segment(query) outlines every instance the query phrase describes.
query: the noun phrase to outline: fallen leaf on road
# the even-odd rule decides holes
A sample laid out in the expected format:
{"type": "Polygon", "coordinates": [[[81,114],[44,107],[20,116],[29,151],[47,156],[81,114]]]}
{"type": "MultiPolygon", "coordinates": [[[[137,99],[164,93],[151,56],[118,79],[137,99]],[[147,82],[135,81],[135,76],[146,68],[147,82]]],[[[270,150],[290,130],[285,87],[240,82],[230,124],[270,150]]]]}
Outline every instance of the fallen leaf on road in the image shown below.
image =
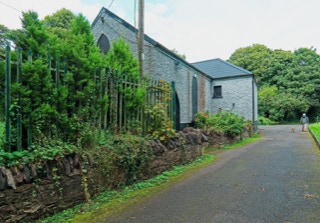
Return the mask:
{"type": "Polygon", "coordinates": [[[316,196],[314,195],[308,194],[304,194],[304,198],[309,199],[310,198],[314,198],[316,196]]]}

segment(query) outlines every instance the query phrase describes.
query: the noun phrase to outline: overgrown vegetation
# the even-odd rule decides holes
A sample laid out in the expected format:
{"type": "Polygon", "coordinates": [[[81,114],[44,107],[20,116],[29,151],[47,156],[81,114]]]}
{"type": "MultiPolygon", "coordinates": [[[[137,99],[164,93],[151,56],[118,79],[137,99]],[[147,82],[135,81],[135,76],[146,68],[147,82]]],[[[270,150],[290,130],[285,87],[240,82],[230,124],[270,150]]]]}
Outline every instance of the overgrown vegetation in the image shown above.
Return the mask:
{"type": "Polygon", "coordinates": [[[102,221],[107,217],[118,212],[118,211],[126,206],[131,205],[151,195],[156,192],[164,189],[176,182],[176,181],[188,176],[195,171],[213,162],[216,158],[212,155],[205,155],[199,158],[195,161],[187,165],[175,166],[171,170],[163,172],[162,174],[151,179],[128,186],[123,187],[117,191],[107,191],[102,193],[94,199],[90,205],[86,204],[81,204],[69,209],[67,209],[60,213],[59,213],[38,222],[46,223],[49,222],[90,222],[94,221],[98,222],[102,221]]]}
{"type": "MultiPolygon", "coordinates": [[[[139,76],[139,69],[137,60],[123,39],[114,42],[107,56],[100,53],[99,48],[95,45],[89,22],[81,14],[76,16],[66,9],[62,9],[50,16],[46,16],[44,20],[40,20],[36,12],[30,11],[23,13],[21,30],[9,30],[2,27],[5,32],[1,37],[1,52],[5,52],[5,43],[12,41],[16,47],[12,53],[12,59],[16,59],[19,55],[17,51],[19,46],[22,50],[22,56],[21,79],[13,72],[11,90],[12,105],[10,110],[11,130],[10,152],[25,150],[30,152],[44,150],[54,158],[56,153],[65,153],[70,152],[70,148],[76,147],[80,153],[90,148],[96,148],[101,128],[115,134],[126,133],[140,135],[144,129],[138,117],[145,115],[150,123],[146,131],[150,136],[162,140],[175,135],[172,121],[166,115],[167,103],[170,98],[170,92],[161,93],[160,91],[167,91],[170,86],[165,89],[157,89],[157,94],[165,97],[157,99],[157,103],[147,105],[145,100],[147,91],[155,86],[133,84],[129,85],[129,80],[147,79],[139,76]],[[20,135],[22,139],[22,149],[18,147],[18,117],[22,118],[22,131],[20,135]],[[143,106],[148,106],[144,115],[141,111],[143,106]],[[121,101],[113,100],[121,96],[121,101]],[[61,146],[62,142],[71,146],[61,146]],[[120,118],[123,126],[119,126],[120,118]],[[15,82],[19,78],[22,82],[15,82]],[[107,65],[108,69],[104,69],[107,65]]],[[[2,68],[0,78],[2,84],[5,76],[2,68]]],[[[0,102],[2,108],[4,108],[4,97],[1,97],[0,102]]],[[[4,110],[0,108],[1,117],[4,117],[4,110]]],[[[13,71],[17,69],[16,64],[12,63],[13,71]]],[[[1,95],[5,91],[1,88],[1,95]]],[[[0,64],[4,67],[4,63],[0,64]]]]}
{"type": "Polygon", "coordinates": [[[173,126],[173,120],[168,117],[167,112],[167,102],[172,100],[171,95],[170,87],[169,84],[163,81],[159,81],[161,85],[155,86],[151,86],[153,91],[154,90],[162,93],[156,94],[156,103],[152,105],[147,105],[146,108],[145,112],[148,116],[150,118],[150,122],[148,126],[148,132],[153,138],[162,140],[162,141],[168,138],[172,138],[176,135],[176,131],[172,128],[173,126]]]}
{"type": "MultiPolygon", "coordinates": [[[[163,173],[151,179],[128,186],[123,186],[117,191],[106,191],[100,194],[94,199],[90,205],[86,204],[81,204],[69,209],[63,211],[45,219],[40,221],[41,223],[54,222],[76,222],[101,221],[113,214],[118,213],[119,209],[131,205],[144,199],[150,196],[156,192],[162,190],[175,183],[176,181],[188,176],[195,171],[208,165],[213,163],[215,161],[215,157],[211,152],[218,149],[209,147],[205,149],[205,155],[199,158],[195,161],[189,164],[174,167],[170,170],[163,173]]],[[[258,134],[253,137],[244,139],[237,143],[223,147],[222,150],[234,149],[254,142],[262,138],[258,134]]]]}
{"type": "Polygon", "coordinates": [[[234,137],[235,136],[240,135],[244,128],[246,124],[243,117],[240,116],[227,111],[220,111],[220,112],[210,115],[209,112],[203,113],[198,112],[195,117],[194,123],[197,128],[212,130],[216,132],[222,132],[234,137]]]}
{"type": "Polygon", "coordinates": [[[99,169],[108,181],[106,186],[114,188],[121,186],[124,181],[127,184],[132,184],[137,180],[137,176],[148,166],[153,154],[150,148],[150,141],[144,137],[127,134],[123,134],[119,135],[107,135],[104,140],[100,142],[99,149],[88,149],[87,152],[92,153],[96,161],[99,165],[99,169]],[[123,170],[126,175],[121,175],[123,170]],[[114,174],[118,172],[118,174],[114,174]]]}
{"type": "Polygon", "coordinates": [[[258,124],[261,125],[274,125],[279,123],[274,121],[273,121],[268,118],[261,116],[259,116],[258,120],[258,124]]]}
{"type": "MultiPolygon", "coordinates": [[[[7,152],[25,150],[44,150],[53,151],[57,148],[65,148],[68,153],[68,148],[60,146],[61,142],[81,148],[86,148],[94,143],[93,134],[97,128],[97,120],[101,110],[105,109],[107,101],[106,97],[95,100],[99,87],[96,81],[96,74],[103,62],[103,58],[94,42],[90,24],[82,14],[76,16],[64,9],[51,17],[46,17],[47,24],[38,18],[38,13],[31,11],[23,13],[22,22],[22,29],[7,31],[6,38],[14,43],[16,47],[11,54],[13,59],[19,56],[18,49],[22,49],[21,77],[15,70],[19,69],[16,64],[12,62],[11,87],[11,105],[10,109],[11,127],[10,147],[7,152]],[[18,138],[22,138],[21,149],[18,143],[18,138]],[[22,125],[18,125],[18,117],[21,117],[22,125]],[[21,134],[16,130],[21,126],[21,134]],[[56,20],[57,23],[47,22],[56,20]],[[55,70],[50,69],[54,66],[55,70]],[[59,68],[62,63],[63,67],[59,68]]],[[[4,97],[1,97],[1,105],[4,105],[4,97]]],[[[1,117],[4,117],[4,110],[1,110],[1,117]]],[[[4,73],[0,78],[4,83],[4,73]]]]}

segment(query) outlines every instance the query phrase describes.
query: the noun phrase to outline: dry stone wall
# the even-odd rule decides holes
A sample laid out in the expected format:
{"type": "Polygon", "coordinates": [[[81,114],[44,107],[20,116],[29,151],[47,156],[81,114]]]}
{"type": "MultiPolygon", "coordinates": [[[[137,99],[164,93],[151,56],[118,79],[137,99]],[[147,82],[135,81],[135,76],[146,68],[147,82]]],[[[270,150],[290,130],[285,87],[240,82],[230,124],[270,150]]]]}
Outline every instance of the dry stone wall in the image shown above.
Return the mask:
{"type": "MultiPolygon", "coordinates": [[[[91,156],[81,157],[77,154],[72,154],[55,161],[49,161],[38,164],[31,164],[8,168],[0,167],[0,222],[33,222],[40,218],[73,206],[79,203],[86,201],[88,194],[83,191],[88,190],[90,195],[93,196],[105,189],[110,182],[99,171],[99,164],[96,164],[91,156]],[[83,171],[84,168],[89,171],[83,171]]],[[[157,175],[177,165],[191,162],[203,155],[203,148],[210,145],[217,147],[233,143],[238,140],[249,136],[252,132],[251,128],[246,129],[244,134],[236,138],[231,138],[224,135],[192,128],[186,128],[178,133],[178,137],[164,143],[158,140],[152,140],[153,158],[147,168],[139,175],[139,179],[147,179],[157,175]]],[[[119,174],[122,170],[117,170],[117,176],[110,176],[114,179],[125,182],[125,174],[119,174]]],[[[122,182],[117,182],[117,186],[122,182]]]]}

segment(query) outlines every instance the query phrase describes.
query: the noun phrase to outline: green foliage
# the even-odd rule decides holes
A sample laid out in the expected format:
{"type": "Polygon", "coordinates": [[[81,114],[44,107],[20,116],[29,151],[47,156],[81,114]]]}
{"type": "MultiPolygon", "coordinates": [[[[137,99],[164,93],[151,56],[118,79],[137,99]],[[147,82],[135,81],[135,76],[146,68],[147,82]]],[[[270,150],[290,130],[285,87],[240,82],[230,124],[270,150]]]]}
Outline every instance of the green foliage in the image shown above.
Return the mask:
{"type": "Polygon", "coordinates": [[[71,11],[64,8],[60,10],[50,16],[45,16],[44,20],[43,21],[45,26],[49,28],[50,32],[55,34],[56,35],[60,38],[63,38],[67,36],[67,33],[71,26],[72,22],[76,17],[75,16],[71,11]]]}
{"type": "Polygon", "coordinates": [[[166,108],[167,104],[159,103],[145,110],[145,112],[150,116],[151,122],[149,126],[148,127],[148,131],[153,138],[162,140],[162,141],[168,138],[172,138],[176,135],[176,131],[172,128],[173,124],[173,121],[167,117],[166,108]]]}
{"type": "Polygon", "coordinates": [[[148,116],[150,120],[150,124],[148,126],[148,132],[153,138],[162,140],[162,141],[167,139],[168,138],[172,138],[176,136],[176,132],[173,128],[173,121],[168,117],[167,112],[167,102],[171,100],[172,100],[170,94],[170,88],[169,84],[164,81],[159,80],[159,84],[161,84],[156,86],[151,86],[151,89],[154,89],[159,92],[157,95],[157,102],[153,105],[147,105],[145,111],[145,112],[148,116]]]}
{"type": "MultiPolygon", "coordinates": [[[[90,24],[81,14],[76,16],[66,9],[62,9],[51,16],[47,16],[44,21],[39,20],[37,13],[32,11],[23,13],[22,24],[22,29],[10,32],[8,36],[16,45],[22,47],[23,59],[21,84],[13,82],[11,88],[12,105],[10,110],[11,114],[12,136],[15,136],[17,115],[21,113],[22,121],[23,147],[27,150],[27,132],[32,128],[32,136],[33,146],[42,146],[42,142],[47,140],[62,141],[84,148],[93,144],[95,139],[97,120],[100,114],[106,110],[107,96],[98,97],[100,86],[96,80],[96,75],[102,62],[98,47],[95,44],[90,24]],[[67,65],[68,73],[63,73],[61,67],[59,74],[49,69],[56,64],[60,64],[68,57],[67,65]],[[28,54],[27,50],[32,50],[32,54],[28,54]],[[55,58],[51,57],[50,53],[54,54],[55,58]]],[[[15,137],[11,137],[12,150],[15,151],[15,137]]],[[[16,58],[14,50],[11,58],[16,58]]],[[[16,78],[13,73],[12,80],[16,78]]],[[[0,109],[1,115],[5,114],[0,109]]],[[[5,78],[3,73],[1,80],[5,78]]]]}
{"type": "Polygon", "coordinates": [[[8,35],[9,37],[14,43],[17,47],[20,47],[25,50],[24,53],[24,58],[27,58],[27,50],[31,50],[34,55],[46,55],[47,50],[51,45],[50,41],[51,39],[49,33],[43,24],[43,23],[39,18],[38,13],[32,11],[22,12],[22,20],[21,18],[22,25],[22,29],[16,30],[11,31],[8,35]]]}
{"type": "Polygon", "coordinates": [[[260,125],[273,125],[278,124],[278,123],[267,118],[262,116],[259,116],[258,123],[260,125]]]}
{"type": "Polygon", "coordinates": [[[134,88],[130,87],[126,87],[124,90],[125,105],[128,110],[128,113],[131,113],[137,110],[138,107],[144,105],[146,93],[146,89],[141,87],[134,88]]]}
{"type": "Polygon", "coordinates": [[[48,140],[43,140],[41,145],[33,146],[30,148],[34,150],[28,150],[9,152],[5,152],[0,149],[0,166],[4,166],[8,167],[15,166],[22,164],[29,164],[33,162],[39,162],[51,160],[57,160],[65,155],[70,154],[76,151],[76,147],[66,143],[60,141],[47,139],[48,140]]]}
{"type": "Polygon", "coordinates": [[[0,120],[0,151],[4,148],[5,142],[5,122],[2,122],[2,120],[0,120]]]}
{"type": "Polygon", "coordinates": [[[9,33],[9,29],[5,26],[1,24],[0,25],[0,62],[3,58],[4,60],[5,50],[5,49],[9,42],[7,36],[8,31],[9,33]]]}
{"type": "Polygon", "coordinates": [[[133,54],[130,50],[129,46],[124,39],[120,39],[114,42],[106,57],[105,62],[107,66],[111,70],[110,74],[114,75],[119,80],[117,88],[124,94],[125,101],[126,113],[128,114],[136,112],[139,107],[143,105],[145,101],[146,89],[145,87],[137,87],[130,85],[124,87],[123,83],[127,81],[131,82],[140,79],[139,68],[137,59],[135,58],[133,54]]]}
{"type": "MultiPolygon", "coordinates": [[[[107,136],[105,141],[101,143],[99,149],[95,149],[93,153],[96,157],[98,163],[102,172],[107,178],[111,176],[118,169],[122,170],[126,173],[125,177],[128,185],[136,181],[136,179],[139,174],[144,169],[148,166],[153,154],[150,148],[150,143],[147,139],[137,136],[127,134],[125,135],[113,135],[107,136]]],[[[119,184],[114,186],[120,186],[119,184]]]]}
{"type": "Polygon", "coordinates": [[[281,50],[271,50],[262,45],[257,44],[236,50],[231,56],[229,62],[249,70],[254,73],[258,84],[261,88],[260,91],[269,91],[268,87],[278,89],[271,98],[260,95],[258,107],[259,114],[273,121],[282,122],[289,122],[295,120],[300,116],[302,112],[307,112],[310,118],[316,117],[320,110],[319,102],[320,96],[320,68],[319,63],[320,59],[320,55],[316,53],[316,49],[312,48],[299,48],[293,52],[281,50]]]}
{"type": "Polygon", "coordinates": [[[139,73],[139,68],[138,61],[130,50],[128,43],[127,45],[124,39],[120,39],[117,41],[113,42],[113,45],[109,51],[106,58],[106,64],[107,66],[120,74],[124,74],[127,75],[132,78],[136,79],[140,78],[139,73]]]}
{"type": "Polygon", "coordinates": [[[320,123],[312,123],[314,124],[310,124],[309,127],[310,130],[317,139],[319,143],[320,141],[320,123]]]}
{"type": "Polygon", "coordinates": [[[38,161],[57,160],[65,155],[70,154],[78,150],[77,149],[74,145],[73,145],[56,140],[47,139],[43,139],[42,141],[35,146],[31,146],[31,149],[33,149],[32,153],[34,157],[34,159],[38,161]]]}
{"type": "Polygon", "coordinates": [[[12,153],[2,151],[1,149],[0,151],[0,166],[5,166],[9,167],[14,166],[21,164],[26,164],[33,160],[34,157],[33,154],[26,150],[22,151],[16,151],[12,153]]]}
{"type": "Polygon", "coordinates": [[[286,120],[290,120],[294,119],[299,116],[302,112],[307,111],[309,107],[308,103],[305,98],[303,98],[300,96],[295,96],[292,94],[284,92],[279,93],[275,85],[270,87],[265,87],[261,88],[258,94],[259,108],[259,115],[267,118],[273,121],[282,122],[286,120]]]}
{"type": "Polygon", "coordinates": [[[246,124],[243,117],[237,115],[230,112],[227,112],[221,111],[210,116],[208,113],[199,113],[199,112],[196,114],[194,123],[197,128],[199,128],[211,130],[218,132],[222,132],[231,136],[237,136],[241,134],[246,124]]]}
{"type": "Polygon", "coordinates": [[[230,57],[228,61],[232,63],[250,71],[254,74],[257,80],[258,84],[259,84],[264,81],[265,77],[265,76],[268,72],[269,65],[270,63],[269,59],[271,58],[272,52],[272,51],[265,46],[260,44],[254,44],[254,45],[242,48],[237,49],[230,57]]]}

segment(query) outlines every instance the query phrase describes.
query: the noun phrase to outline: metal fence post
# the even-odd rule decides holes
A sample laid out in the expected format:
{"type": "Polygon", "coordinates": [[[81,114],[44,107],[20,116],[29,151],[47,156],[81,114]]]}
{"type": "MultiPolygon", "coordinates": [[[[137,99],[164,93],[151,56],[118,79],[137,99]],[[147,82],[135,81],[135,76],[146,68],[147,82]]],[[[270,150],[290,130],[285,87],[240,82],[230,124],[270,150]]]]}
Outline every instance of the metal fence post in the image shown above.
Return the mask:
{"type": "Polygon", "coordinates": [[[5,137],[5,151],[7,152],[11,152],[11,141],[10,137],[11,133],[10,118],[10,112],[11,100],[10,95],[11,75],[11,54],[10,52],[11,50],[9,45],[7,45],[6,50],[6,66],[5,85],[5,121],[6,119],[5,126],[6,126],[5,129],[6,132],[5,137]]]}
{"type": "Polygon", "coordinates": [[[18,47],[17,52],[18,52],[17,59],[17,83],[19,88],[17,97],[18,105],[18,109],[17,107],[18,112],[17,117],[17,150],[20,151],[22,150],[22,126],[21,107],[21,92],[20,92],[22,81],[21,72],[22,60],[22,56],[21,47],[18,47]]]}
{"type": "MultiPolygon", "coordinates": [[[[27,145],[29,148],[32,144],[32,122],[31,115],[32,107],[32,103],[30,106],[30,111],[28,113],[28,120],[27,137],[27,145]]],[[[32,64],[32,51],[30,50],[28,50],[28,63],[31,64],[32,64]]],[[[27,88],[30,89],[30,86],[28,82],[27,84],[27,88]]]]}

